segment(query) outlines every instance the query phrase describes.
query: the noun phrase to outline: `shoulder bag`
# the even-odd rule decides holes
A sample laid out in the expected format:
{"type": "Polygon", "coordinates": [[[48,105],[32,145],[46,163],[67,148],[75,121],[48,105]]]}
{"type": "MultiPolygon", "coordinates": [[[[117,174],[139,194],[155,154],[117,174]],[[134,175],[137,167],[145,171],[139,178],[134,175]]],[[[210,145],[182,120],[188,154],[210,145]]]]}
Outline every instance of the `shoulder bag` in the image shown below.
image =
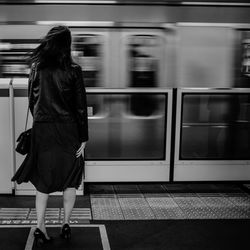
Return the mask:
{"type": "Polygon", "coordinates": [[[35,70],[34,77],[33,76],[30,82],[31,86],[30,87],[30,93],[28,101],[28,105],[26,117],[25,129],[24,132],[21,133],[17,139],[17,145],[15,151],[23,155],[27,154],[30,150],[31,144],[31,134],[32,130],[31,128],[27,130],[27,126],[29,113],[29,102],[32,91],[32,85],[34,80],[36,76],[36,66],[34,70],[35,70]]]}

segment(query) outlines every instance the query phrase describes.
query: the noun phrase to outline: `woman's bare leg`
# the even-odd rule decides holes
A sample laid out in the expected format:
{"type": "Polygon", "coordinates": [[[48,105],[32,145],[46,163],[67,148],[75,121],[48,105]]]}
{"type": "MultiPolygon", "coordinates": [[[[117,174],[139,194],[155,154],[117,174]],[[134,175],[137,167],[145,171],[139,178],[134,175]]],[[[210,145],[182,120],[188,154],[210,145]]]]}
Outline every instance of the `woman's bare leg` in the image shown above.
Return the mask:
{"type": "Polygon", "coordinates": [[[37,223],[37,228],[39,228],[45,235],[48,240],[49,238],[46,231],[45,224],[45,213],[47,205],[47,202],[49,194],[44,193],[40,192],[37,189],[36,194],[36,205],[37,223]]]}
{"type": "Polygon", "coordinates": [[[64,214],[64,219],[63,224],[67,223],[69,224],[70,217],[75,203],[76,195],[76,189],[74,188],[68,188],[63,192],[63,196],[64,214]]]}

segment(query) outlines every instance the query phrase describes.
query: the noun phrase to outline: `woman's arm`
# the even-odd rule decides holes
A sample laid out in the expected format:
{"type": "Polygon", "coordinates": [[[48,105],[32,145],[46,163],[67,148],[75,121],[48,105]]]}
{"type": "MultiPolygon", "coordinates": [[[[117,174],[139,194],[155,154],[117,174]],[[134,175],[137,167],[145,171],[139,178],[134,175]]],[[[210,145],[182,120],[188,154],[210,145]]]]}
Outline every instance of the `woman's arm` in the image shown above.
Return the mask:
{"type": "Polygon", "coordinates": [[[36,76],[36,69],[34,64],[32,64],[29,76],[28,83],[28,94],[29,108],[32,115],[33,117],[34,103],[34,94],[33,96],[34,83],[36,76]]]}
{"type": "Polygon", "coordinates": [[[88,124],[87,105],[86,92],[83,80],[82,71],[80,66],[76,66],[76,71],[75,90],[75,111],[79,130],[80,142],[84,142],[88,141],[88,124]]]}

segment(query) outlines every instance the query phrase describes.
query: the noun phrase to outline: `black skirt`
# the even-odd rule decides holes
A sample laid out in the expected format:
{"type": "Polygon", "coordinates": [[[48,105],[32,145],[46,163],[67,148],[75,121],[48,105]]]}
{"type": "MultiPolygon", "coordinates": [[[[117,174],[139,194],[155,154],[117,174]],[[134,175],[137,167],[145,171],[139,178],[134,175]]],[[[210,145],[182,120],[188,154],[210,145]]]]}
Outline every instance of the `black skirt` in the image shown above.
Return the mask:
{"type": "Polygon", "coordinates": [[[65,189],[70,187],[79,188],[84,174],[84,160],[82,156],[76,158],[76,153],[81,144],[78,131],[77,123],[65,123],[43,122],[34,122],[33,124],[31,138],[31,147],[30,151],[26,156],[23,162],[11,180],[16,181],[18,184],[29,181],[35,186],[37,190],[43,193],[50,193],[58,191],[64,191],[65,189]]]}

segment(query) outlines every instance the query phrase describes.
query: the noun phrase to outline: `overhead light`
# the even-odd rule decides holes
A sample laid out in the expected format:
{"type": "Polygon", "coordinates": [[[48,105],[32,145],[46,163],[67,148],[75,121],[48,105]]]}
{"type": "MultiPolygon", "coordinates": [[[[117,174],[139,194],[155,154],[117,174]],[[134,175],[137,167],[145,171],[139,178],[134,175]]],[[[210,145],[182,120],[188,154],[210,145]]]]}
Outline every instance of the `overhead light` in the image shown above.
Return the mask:
{"type": "Polygon", "coordinates": [[[179,3],[179,4],[184,5],[192,5],[197,6],[195,5],[211,6],[250,6],[250,3],[243,2],[239,3],[235,0],[235,2],[213,2],[215,1],[208,2],[210,1],[206,2],[202,2],[196,1],[198,2],[191,1],[193,2],[188,1],[184,1],[179,3]]]}
{"type": "Polygon", "coordinates": [[[69,26],[94,26],[92,27],[99,26],[105,27],[107,26],[111,26],[115,23],[112,21],[37,21],[36,24],[41,25],[55,25],[57,24],[69,26]]]}
{"type": "Polygon", "coordinates": [[[58,4],[62,3],[77,4],[113,4],[118,2],[115,0],[91,0],[93,1],[89,0],[35,0],[35,3],[44,3],[49,4],[47,3],[58,4]]]}

